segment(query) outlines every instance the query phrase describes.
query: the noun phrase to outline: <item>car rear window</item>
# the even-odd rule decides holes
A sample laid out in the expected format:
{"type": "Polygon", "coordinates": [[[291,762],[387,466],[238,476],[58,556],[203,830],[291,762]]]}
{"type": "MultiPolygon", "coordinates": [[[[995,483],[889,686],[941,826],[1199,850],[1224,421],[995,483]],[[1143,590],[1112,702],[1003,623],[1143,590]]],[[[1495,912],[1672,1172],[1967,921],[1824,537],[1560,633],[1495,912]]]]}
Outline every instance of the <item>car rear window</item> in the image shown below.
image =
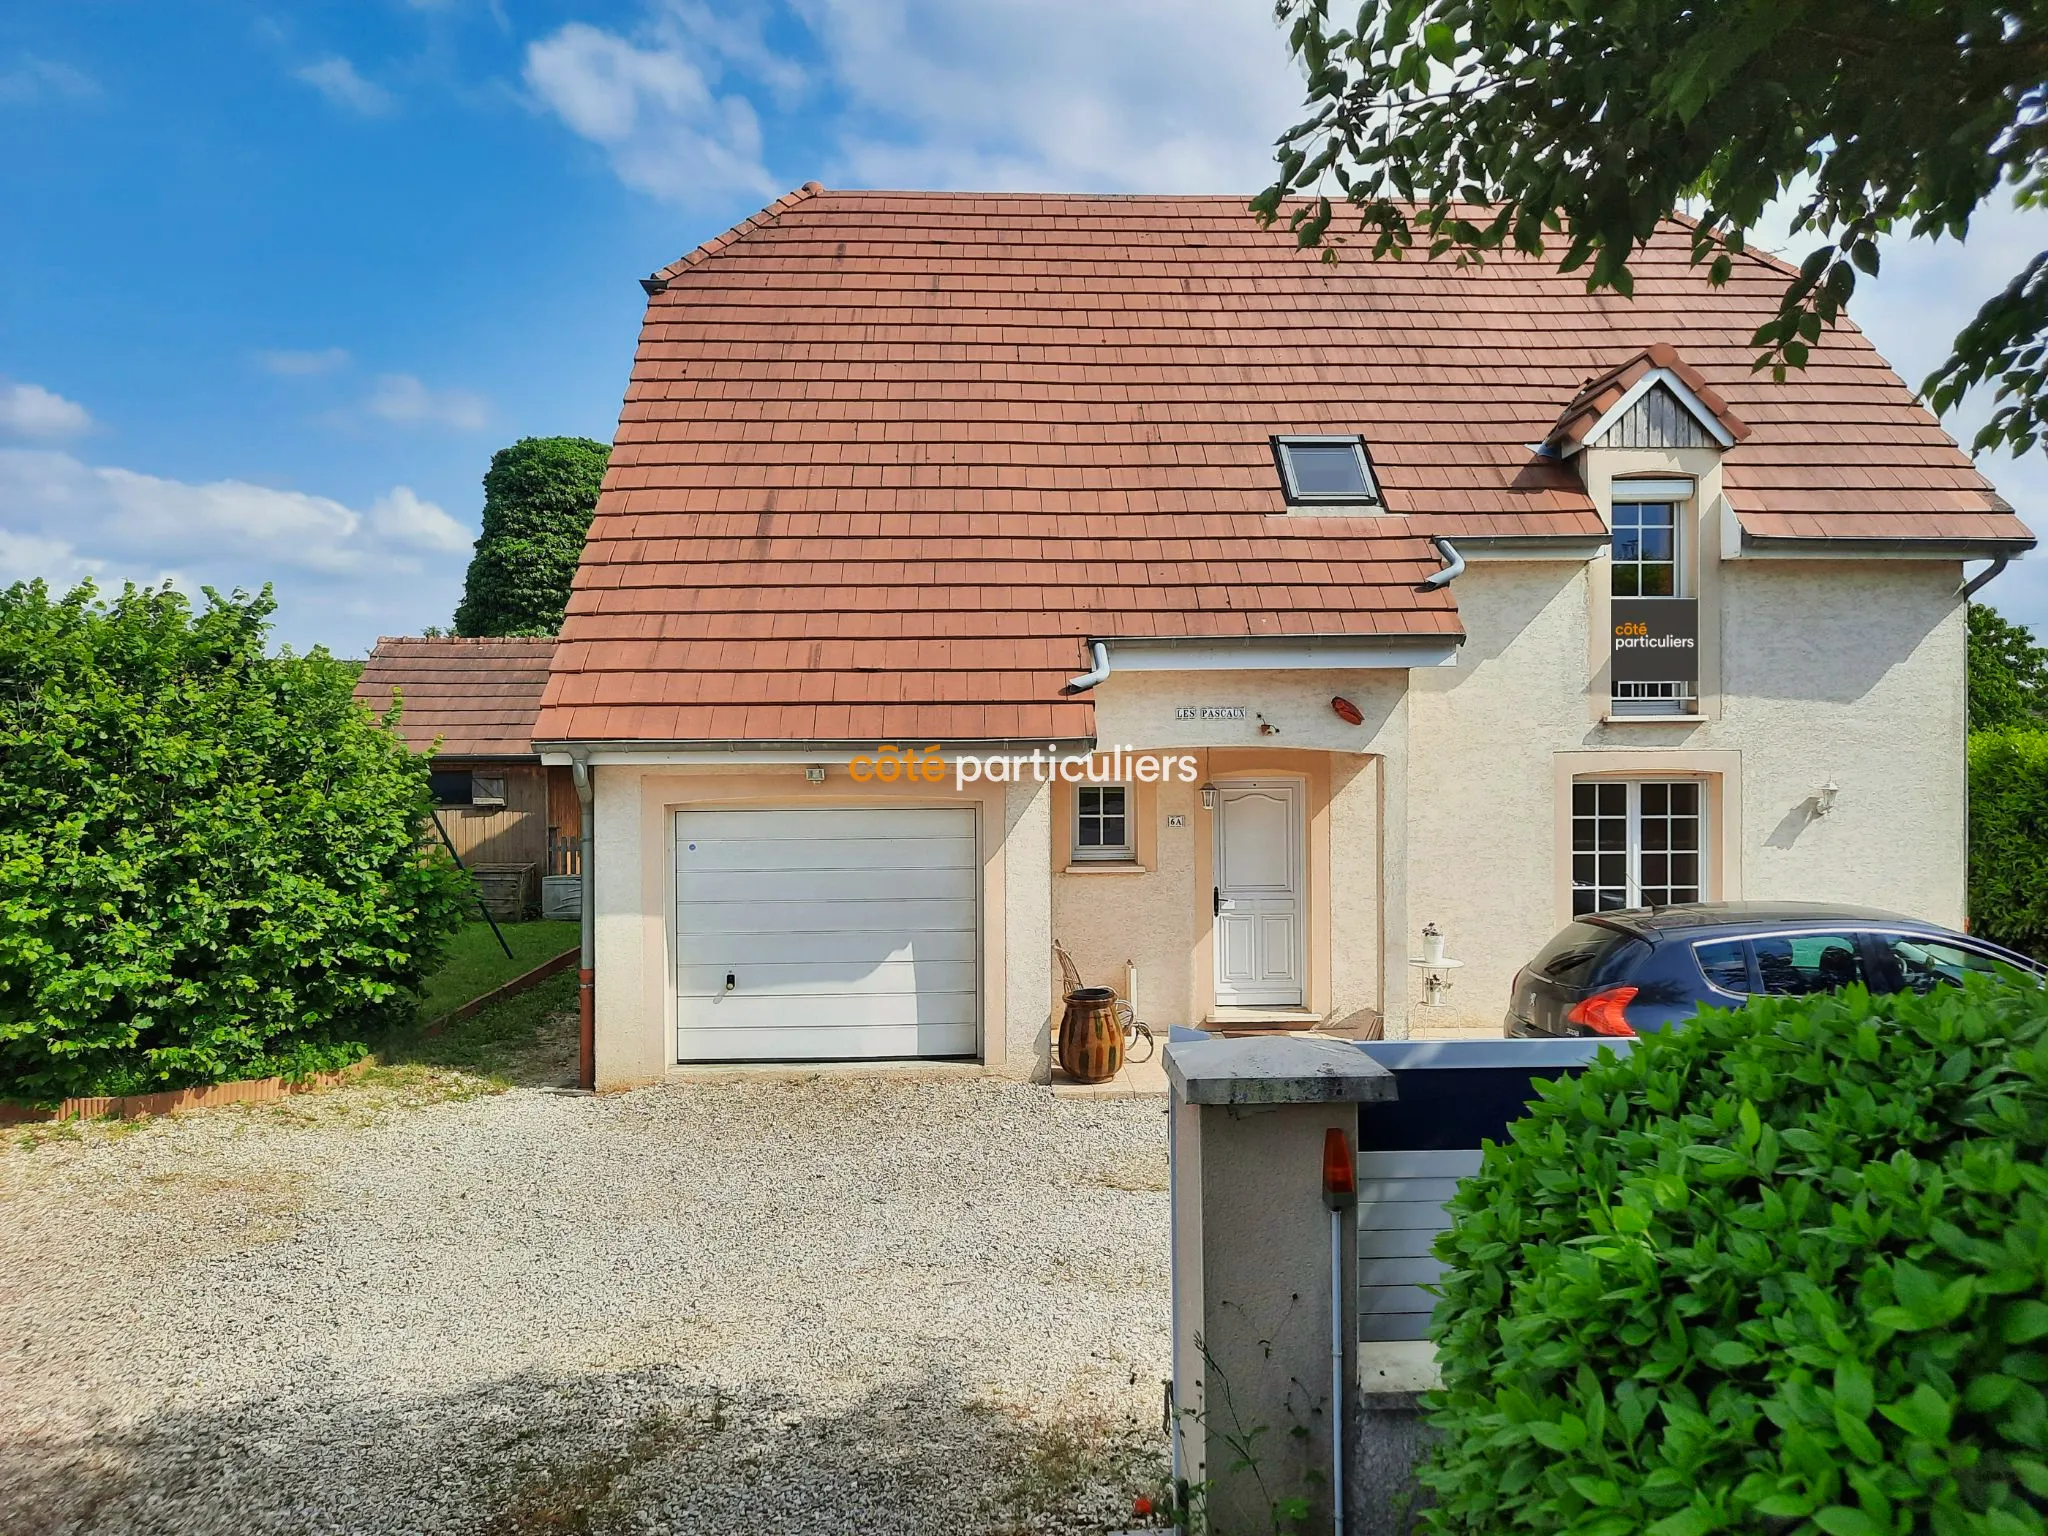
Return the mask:
{"type": "Polygon", "coordinates": [[[1754,938],[1751,942],[1764,993],[1776,995],[1807,995],[1831,991],[1866,979],[1855,935],[1844,933],[1817,933],[1754,938]]]}
{"type": "Polygon", "coordinates": [[[1745,943],[1740,938],[1697,944],[1694,949],[1702,974],[1709,983],[1720,990],[1735,994],[1748,994],[1751,990],[1745,943]]]}
{"type": "Polygon", "coordinates": [[[1601,957],[1618,944],[1627,940],[1612,929],[1576,921],[1553,938],[1536,957],[1530,966],[1533,971],[1552,980],[1567,983],[1583,981],[1601,957]]]}

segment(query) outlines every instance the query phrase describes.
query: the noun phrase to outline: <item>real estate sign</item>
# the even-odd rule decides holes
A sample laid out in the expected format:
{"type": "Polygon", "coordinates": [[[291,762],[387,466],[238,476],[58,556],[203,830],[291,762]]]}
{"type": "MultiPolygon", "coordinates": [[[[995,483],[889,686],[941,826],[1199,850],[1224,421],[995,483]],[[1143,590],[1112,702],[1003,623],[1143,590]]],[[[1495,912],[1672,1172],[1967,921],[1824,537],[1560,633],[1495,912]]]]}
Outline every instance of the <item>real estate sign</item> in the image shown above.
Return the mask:
{"type": "Polygon", "coordinates": [[[1698,599],[1669,597],[1643,598],[1615,597],[1611,601],[1612,637],[1612,680],[1616,683],[1698,682],[1698,599]]]}

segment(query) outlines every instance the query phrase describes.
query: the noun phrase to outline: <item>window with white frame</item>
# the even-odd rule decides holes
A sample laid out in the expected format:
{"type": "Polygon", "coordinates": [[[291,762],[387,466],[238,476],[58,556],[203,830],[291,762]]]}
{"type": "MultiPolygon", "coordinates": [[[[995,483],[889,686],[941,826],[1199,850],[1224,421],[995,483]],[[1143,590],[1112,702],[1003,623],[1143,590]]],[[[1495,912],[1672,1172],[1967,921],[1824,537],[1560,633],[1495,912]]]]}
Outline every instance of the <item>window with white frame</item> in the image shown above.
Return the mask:
{"type": "Polygon", "coordinates": [[[1704,898],[1704,786],[1697,780],[1653,781],[1586,779],[1572,785],[1572,915],[1594,912],[1695,902],[1704,898]]]}
{"type": "MultiPolygon", "coordinates": [[[[1659,484],[1656,498],[1631,489],[1628,481],[1615,481],[1611,517],[1610,579],[1613,598],[1674,598],[1690,596],[1682,513],[1691,493],[1683,482],[1659,484]]],[[[1615,682],[1612,689],[1613,714],[1690,714],[1696,709],[1696,687],[1688,680],[1615,682]]]]}
{"type": "Polygon", "coordinates": [[[1128,785],[1077,785],[1074,800],[1073,858],[1077,861],[1127,861],[1133,858],[1131,799],[1128,785]]]}

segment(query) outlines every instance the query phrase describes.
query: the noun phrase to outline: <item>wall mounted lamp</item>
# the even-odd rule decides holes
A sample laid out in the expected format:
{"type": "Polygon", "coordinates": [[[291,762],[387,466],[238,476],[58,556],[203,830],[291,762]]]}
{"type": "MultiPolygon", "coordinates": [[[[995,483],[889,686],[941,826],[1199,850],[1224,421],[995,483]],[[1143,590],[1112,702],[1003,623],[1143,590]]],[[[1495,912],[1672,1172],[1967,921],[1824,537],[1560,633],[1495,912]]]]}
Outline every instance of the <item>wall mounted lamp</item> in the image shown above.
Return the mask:
{"type": "Polygon", "coordinates": [[[1218,803],[1218,790],[1216,784],[1206,782],[1201,785],[1199,790],[1202,807],[1206,810],[1214,811],[1218,803]]]}
{"type": "Polygon", "coordinates": [[[1815,794],[1813,798],[1815,817],[1827,817],[1834,807],[1839,791],[1837,784],[1830,779],[1815,794]]]}
{"type": "Polygon", "coordinates": [[[826,781],[826,768],[821,765],[812,765],[805,768],[805,778],[808,783],[821,784],[826,781]]]}

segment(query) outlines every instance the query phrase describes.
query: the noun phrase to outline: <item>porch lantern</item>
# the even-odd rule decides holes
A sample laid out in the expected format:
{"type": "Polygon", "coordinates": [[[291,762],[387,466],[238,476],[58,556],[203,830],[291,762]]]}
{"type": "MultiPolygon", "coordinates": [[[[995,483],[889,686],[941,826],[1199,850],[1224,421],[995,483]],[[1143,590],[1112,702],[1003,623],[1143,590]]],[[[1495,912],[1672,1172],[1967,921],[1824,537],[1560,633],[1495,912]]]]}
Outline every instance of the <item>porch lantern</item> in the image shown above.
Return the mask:
{"type": "Polygon", "coordinates": [[[1218,789],[1213,783],[1205,782],[1200,787],[1199,793],[1203,809],[1212,811],[1216,808],[1218,801],[1218,789]]]}

